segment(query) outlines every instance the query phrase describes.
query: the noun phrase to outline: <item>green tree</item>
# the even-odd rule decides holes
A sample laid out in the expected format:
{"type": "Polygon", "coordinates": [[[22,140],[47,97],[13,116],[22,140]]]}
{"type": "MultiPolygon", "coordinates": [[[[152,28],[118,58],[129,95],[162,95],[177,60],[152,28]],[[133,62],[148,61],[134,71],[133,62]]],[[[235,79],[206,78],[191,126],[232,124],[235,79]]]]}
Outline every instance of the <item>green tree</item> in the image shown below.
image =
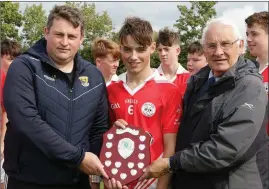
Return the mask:
{"type": "Polygon", "coordinates": [[[155,51],[151,56],[151,61],[150,61],[152,69],[153,68],[158,68],[160,64],[160,61],[159,56],[157,52],[157,50],[155,50],[155,51]]]}
{"type": "Polygon", "coordinates": [[[33,4],[32,6],[26,6],[23,16],[23,33],[22,35],[24,39],[24,44],[25,48],[27,48],[31,46],[43,36],[44,28],[46,24],[46,18],[47,20],[46,11],[43,9],[42,4],[38,5],[33,4]]]}
{"type": "Polygon", "coordinates": [[[118,69],[117,70],[117,75],[121,75],[119,74],[126,72],[126,68],[123,63],[122,60],[120,60],[118,69]]]}
{"type": "MultiPolygon", "coordinates": [[[[115,42],[120,45],[119,34],[119,32],[113,31],[112,31],[110,36],[109,39],[115,42]]],[[[119,75],[125,72],[126,72],[126,68],[123,63],[121,59],[120,58],[119,65],[119,66],[117,70],[117,75],[119,75]]]]}
{"type": "MultiPolygon", "coordinates": [[[[150,63],[152,68],[158,68],[160,64],[160,61],[159,56],[157,50],[157,45],[156,48],[155,52],[151,55],[151,59],[150,63]]],[[[157,31],[153,31],[153,38],[156,43],[158,37],[158,33],[157,31]]]]}
{"type": "Polygon", "coordinates": [[[19,32],[18,34],[18,29],[22,24],[22,15],[19,11],[19,3],[15,3],[8,1],[4,2],[0,2],[0,10],[1,28],[1,39],[10,38],[8,39],[13,39],[19,41],[20,41],[19,32]]]}
{"type": "Polygon", "coordinates": [[[79,50],[80,55],[86,60],[90,61],[91,63],[95,64],[94,61],[92,54],[91,47],[91,45],[87,45],[85,46],[79,50]]]}
{"type": "Polygon", "coordinates": [[[110,17],[107,12],[108,11],[105,11],[101,14],[97,12],[96,13],[96,8],[94,3],[82,2],[66,2],[66,4],[70,6],[75,7],[81,10],[84,17],[85,25],[85,29],[83,47],[80,51],[83,57],[83,58],[88,59],[86,60],[92,59],[90,48],[92,41],[97,37],[110,38],[112,34],[112,29],[113,29],[112,25],[112,21],[110,17]]]}
{"type": "Polygon", "coordinates": [[[112,31],[110,39],[115,42],[119,44],[120,43],[119,38],[119,33],[114,31],[112,31]]]}
{"type": "Polygon", "coordinates": [[[177,6],[181,14],[179,19],[178,19],[174,25],[177,29],[178,27],[181,40],[181,52],[179,58],[179,62],[186,67],[187,59],[187,48],[190,43],[194,41],[199,40],[201,39],[202,31],[202,30],[205,26],[207,22],[207,21],[216,16],[216,12],[214,7],[217,2],[203,2],[198,1],[194,2],[190,2],[191,4],[190,8],[186,8],[188,7],[184,5],[179,5],[177,6]]]}
{"type": "Polygon", "coordinates": [[[247,48],[244,55],[245,58],[253,60],[257,60],[255,59],[257,58],[251,55],[248,47],[247,48]]]}

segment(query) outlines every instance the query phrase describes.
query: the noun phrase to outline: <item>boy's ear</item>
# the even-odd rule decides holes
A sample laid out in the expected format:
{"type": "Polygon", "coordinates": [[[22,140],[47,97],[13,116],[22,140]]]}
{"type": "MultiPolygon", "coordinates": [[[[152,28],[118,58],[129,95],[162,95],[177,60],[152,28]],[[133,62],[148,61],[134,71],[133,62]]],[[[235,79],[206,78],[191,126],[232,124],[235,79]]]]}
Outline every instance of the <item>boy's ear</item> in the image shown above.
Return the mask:
{"type": "Polygon", "coordinates": [[[156,49],[156,42],[153,42],[150,47],[150,53],[153,54],[156,49]]]}
{"type": "Polygon", "coordinates": [[[100,58],[96,58],[95,61],[96,66],[100,66],[101,62],[101,59],[100,58]]]}
{"type": "Polygon", "coordinates": [[[181,52],[181,48],[179,46],[176,48],[176,52],[178,56],[181,52]]]}
{"type": "Polygon", "coordinates": [[[123,48],[123,47],[124,46],[120,44],[119,46],[120,50],[121,52],[123,48]]]}

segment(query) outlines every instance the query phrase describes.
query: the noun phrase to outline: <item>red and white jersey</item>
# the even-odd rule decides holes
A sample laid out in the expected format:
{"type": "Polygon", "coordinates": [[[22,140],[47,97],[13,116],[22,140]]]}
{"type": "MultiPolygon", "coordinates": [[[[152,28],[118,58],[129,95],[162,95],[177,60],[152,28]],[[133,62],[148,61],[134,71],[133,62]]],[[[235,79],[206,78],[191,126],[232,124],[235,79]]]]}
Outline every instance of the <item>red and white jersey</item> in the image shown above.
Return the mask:
{"type": "Polygon", "coordinates": [[[1,70],[1,74],[0,72],[1,78],[1,84],[0,93],[1,107],[1,109],[2,107],[1,112],[4,112],[5,111],[3,103],[3,90],[6,76],[5,72],[1,70]]]}
{"type": "Polygon", "coordinates": [[[263,83],[267,93],[268,93],[269,96],[268,88],[268,84],[269,80],[268,76],[269,78],[268,73],[269,75],[268,62],[266,66],[266,67],[262,69],[259,73],[263,76],[263,83]]]}
{"type": "MultiPolygon", "coordinates": [[[[259,72],[263,77],[263,83],[266,91],[269,97],[269,92],[268,88],[269,78],[268,73],[269,75],[268,62],[266,66],[266,67],[259,72]]],[[[267,128],[267,132],[269,136],[269,123],[268,121],[267,128]]]]}
{"type": "MultiPolygon", "coordinates": [[[[126,72],[119,76],[119,81],[110,85],[108,88],[108,95],[110,106],[110,114],[112,123],[119,119],[123,119],[127,121],[127,123],[138,127],[142,127],[144,130],[150,133],[152,137],[152,141],[150,149],[151,157],[151,162],[162,156],[164,149],[163,138],[164,134],[171,133],[177,133],[181,114],[182,99],[178,87],[164,78],[156,71],[152,76],[145,80],[145,82],[133,90],[128,87],[126,83],[126,72]]],[[[150,179],[141,183],[137,183],[136,186],[131,185],[130,188],[138,188],[142,189],[147,188],[156,188],[157,179],[150,179]]]]}
{"type": "Polygon", "coordinates": [[[116,74],[112,76],[110,81],[106,82],[106,85],[107,87],[113,83],[117,82],[119,79],[119,78],[116,74]]]}
{"type": "MultiPolygon", "coordinates": [[[[187,82],[190,76],[189,72],[180,64],[179,65],[179,66],[177,70],[176,75],[169,81],[173,83],[180,88],[180,92],[183,97],[187,86],[187,82]]],[[[162,67],[162,65],[161,63],[157,70],[160,75],[165,77],[162,67]]]]}

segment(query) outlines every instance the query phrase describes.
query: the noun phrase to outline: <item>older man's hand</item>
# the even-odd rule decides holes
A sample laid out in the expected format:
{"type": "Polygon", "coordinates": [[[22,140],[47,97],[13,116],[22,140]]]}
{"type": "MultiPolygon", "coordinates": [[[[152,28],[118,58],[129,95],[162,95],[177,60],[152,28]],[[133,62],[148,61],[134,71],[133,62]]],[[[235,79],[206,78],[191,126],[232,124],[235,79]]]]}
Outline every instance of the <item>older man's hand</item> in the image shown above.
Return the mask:
{"type": "Polygon", "coordinates": [[[141,181],[146,179],[155,178],[160,178],[160,177],[169,173],[169,168],[168,164],[169,160],[168,158],[162,158],[155,160],[146,170],[144,174],[141,176],[139,180],[141,181]]]}

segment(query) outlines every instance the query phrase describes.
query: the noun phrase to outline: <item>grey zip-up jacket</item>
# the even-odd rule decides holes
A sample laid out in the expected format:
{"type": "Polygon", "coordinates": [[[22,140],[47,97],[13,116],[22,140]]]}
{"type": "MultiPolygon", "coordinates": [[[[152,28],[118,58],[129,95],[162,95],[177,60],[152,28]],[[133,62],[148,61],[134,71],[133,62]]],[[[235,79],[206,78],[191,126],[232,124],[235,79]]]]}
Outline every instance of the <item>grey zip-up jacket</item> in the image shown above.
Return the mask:
{"type": "Polygon", "coordinates": [[[210,68],[207,66],[191,78],[184,97],[184,102],[183,115],[177,137],[176,154],[170,158],[170,164],[174,173],[172,181],[173,189],[269,189],[268,162],[268,137],[266,134],[266,125],[268,116],[266,107],[268,98],[263,86],[261,77],[258,73],[258,66],[255,62],[245,59],[241,55],[235,65],[207,90],[204,95],[197,97],[199,90],[208,79],[210,68]]]}

